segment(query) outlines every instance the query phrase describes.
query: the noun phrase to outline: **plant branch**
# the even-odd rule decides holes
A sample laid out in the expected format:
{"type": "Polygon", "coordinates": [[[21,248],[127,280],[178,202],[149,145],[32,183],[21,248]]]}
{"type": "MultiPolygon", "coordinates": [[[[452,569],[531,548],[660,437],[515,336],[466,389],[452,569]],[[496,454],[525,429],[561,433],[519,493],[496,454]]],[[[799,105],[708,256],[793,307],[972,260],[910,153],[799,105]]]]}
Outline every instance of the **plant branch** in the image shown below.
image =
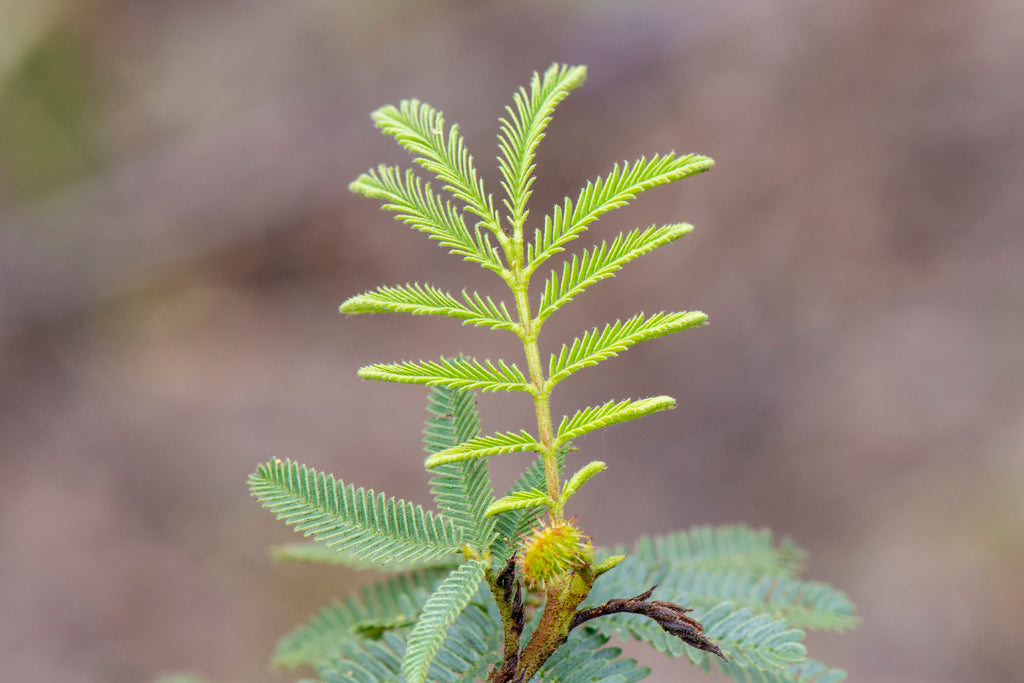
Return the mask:
{"type": "Polygon", "coordinates": [[[522,653],[513,683],[524,683],[530,680],[557,649],[565,643],[572,626],[572,621],[577,607],[589,593],[595,577],[587,566],[578,572],[570,573],[559,582],[548,588],[544,610],[537,627],[522,653]]]}
{"type": "Polygon", "coordinates": [[[486,577],[499,609],[501,616],[504,632],[503,657],[501,666],[494,669],[489,678],[490,683],[505,683],[511,681],[519,662],[520,639],[525,625],[525,615],[523,607],[521,586],[516,577],[516,555],[513,554],[497,577],[490,568],[486,571],[486,577]]]}
{"type": "Polygon", "coordinates": [[[667,632],[681,639],[692,647],[715,654],[725,661],[729,661],[717,645],[704,635],[704,628],[701,623],[686,614],[692,610],[673,603],[657,600],[648,600],[657,586],[653,586],[645,592],[631,598],[610,600],[597,607],[583,610],[576,613],[570,626],[570,630],[592,619],[618,613],[630,613],[643,615],[655,621],[667,632]]]}

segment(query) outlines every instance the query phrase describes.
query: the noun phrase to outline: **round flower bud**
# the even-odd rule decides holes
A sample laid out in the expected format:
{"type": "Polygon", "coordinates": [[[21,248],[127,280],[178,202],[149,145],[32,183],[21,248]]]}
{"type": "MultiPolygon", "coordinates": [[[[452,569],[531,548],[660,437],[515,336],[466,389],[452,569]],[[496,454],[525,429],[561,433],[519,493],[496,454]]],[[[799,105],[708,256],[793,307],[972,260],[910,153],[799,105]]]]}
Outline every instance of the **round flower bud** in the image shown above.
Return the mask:
{"type": "Polygon", "coordinates": [[[586,564],[587,550],[589,546],[580,530],[570,522],[558,521],[551,524],[542,524],[523,539],[520,555],[522,564],[522,573],[529,586],[545,588],[553,581],[586,564]]]}

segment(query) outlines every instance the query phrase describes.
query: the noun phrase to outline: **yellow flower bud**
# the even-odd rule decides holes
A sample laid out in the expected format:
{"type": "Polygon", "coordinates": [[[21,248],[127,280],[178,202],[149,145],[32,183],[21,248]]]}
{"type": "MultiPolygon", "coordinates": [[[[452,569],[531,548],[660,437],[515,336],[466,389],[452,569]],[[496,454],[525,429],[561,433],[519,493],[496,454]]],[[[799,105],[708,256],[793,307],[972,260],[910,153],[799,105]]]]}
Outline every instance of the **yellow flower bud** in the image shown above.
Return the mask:
{"type": "Polygon", "coordinates": [[[529,586],[545,588],[554,581],[587,564],[592,555],[589,541],[571,521],[558,521],[551,524],[542,524],[532,530],[530,534],[523,539],[520,554],[522,566],[522,574],[529,586]]]}

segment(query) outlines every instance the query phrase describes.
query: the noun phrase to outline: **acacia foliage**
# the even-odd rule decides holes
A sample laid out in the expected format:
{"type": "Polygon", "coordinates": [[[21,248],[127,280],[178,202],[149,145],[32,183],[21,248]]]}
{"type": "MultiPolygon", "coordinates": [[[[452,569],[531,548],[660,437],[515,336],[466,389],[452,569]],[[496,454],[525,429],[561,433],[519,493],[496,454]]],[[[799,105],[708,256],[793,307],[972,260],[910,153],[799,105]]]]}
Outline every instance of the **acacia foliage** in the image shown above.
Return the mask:
{"type": "MultiPolygon", "coordinates": [[[[555,312],[641,256],[672,243],[693,229],[686,222],[634,229],[581,251],[547,272],[538,298],[530,289],[532,278],[604,215],[629,203],[640,193],[711,169],[712,160],[701,155],[667,153],[614,164],[528,229],[536,153],[557,104],[585,82],[586,68],[555,64],[517,91],[498,125],[498,167],[504,196],[497,201],[487,190],[457,125],[449,125],[440,111],[414,98],[378,109],[371,115],[377,127],[411,154],[415,165],[433,177],[434,187],[416,171],[383,164],[360,175],[349,188],[381,202],[382,208],[452,253],[497,275],[508,288],[509,301],[465,289],[456,295],[422,282],[380,286],[346,300],[339,308],[345,314],[386,313],[439,316],[517,336],[526,361],[448,356],[433,360],[376,362],[358,370],[363,379],[431,386],[424,440],[435,510],[354,485],[294,462],[278,460],[260,466],[249,478],[251,491],[269,511],[313,539],[311,543],[277,548],[277,557],[397,572],[344,602],[331,604],[280,642],[274,661],[282,666],[312,665],[323,681],[472,681],[516,660],[497,654],[543,629],[542,608],[523,607],[513,586],[529,585],[513,561],[521,540],[543,516],[563,525],[566,504],[593,476],[615,465],[591,460],[564,479],[566,459],[577,439],[594,431],[673,408],[673,397],[614,399],[553,419],[549,399],[556,385],[643,342],[706,324],[707,316],[699,311],[642,313],[596,326],[563,344],[543,363],[537,343],[541,328],[555,312]],[[537,429],[482,434],[476,407],[476,392],[523,392],[534,402],[537,429]],[[521,476],[500,496],[494,492],[488,467],[493,457],[525,458],[521,476]]],[[[639,540],[627,559],[586,543],[561,586],[570,586],[570,574],[585,575],[586,606],[658,585],[658,598],[690,605],[715,645],[709,651],[690,648],[641,614],[612,614],[576,625],[565,644],[547,653],[539,671],[516,675],[568,682],[601,681],[625,683],[643,678],[648,671],[606,644],[613,635],[645,641],[661,651],[710,670],[708,651],[723,655],[718,667],[739,682],[841,681],[843,674],[806,660],[802,628],[846,629],[854,623],[852,605],[838,590],[798,579],[798,554],[789,543],[774,544],[769,533],[736,525],[639,540]]],[[[572,611],[558,617],[568,626],[572,611]]]]}

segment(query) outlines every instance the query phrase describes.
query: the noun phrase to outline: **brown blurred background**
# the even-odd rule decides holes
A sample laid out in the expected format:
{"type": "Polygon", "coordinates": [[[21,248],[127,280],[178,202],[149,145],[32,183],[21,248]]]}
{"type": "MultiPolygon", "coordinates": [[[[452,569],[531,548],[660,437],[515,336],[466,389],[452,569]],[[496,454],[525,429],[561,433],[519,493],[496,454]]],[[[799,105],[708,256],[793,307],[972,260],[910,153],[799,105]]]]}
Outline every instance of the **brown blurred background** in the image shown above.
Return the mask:
{"type": "MultiPolygon", "coordinates": [[[[612,544],[697,523],[747,521],[791,536],[812,552],[809,575],[847,590],[864,619],[855,633],[808,637],[812,656],[850,671],[852,681],[1024,681],[1024,29],[1020,0],[674,0],[501,2],[378,0],[224,1],[4,0],[0,5],[0,660],[4,681],[143,682],[166,670],[193,670],[221,683],[295,680],[265,667],[275,640],[320,605],[373,577],[334,569],[274,565],[264,548],[295,537],[248,498],[245,477],[262,460],[288,456],[399,496],[429,502],[419,437],[425,389],[361,382],[354,373],[363,363],[464,353],[519,360],[513,339],[440,320],[391,316],[343,319],[335,309],[346,297],[382,284],[417,281],[500,294],[499,283],[441,250],[345,188],[358,173],[383,160],[408,164],[403,151],[374,130],[367,114],[379,105],[418,96],[459,122],[494,192],[496,120],[514,89],[553,61],[588,64],[590,80],[560,107],[540,155],[534,217],[616,161],[667,150],[706,153],[718,161],[712,173],[653,191],[594,226],[576,249],[634,226],[687,220],[697,231],[596,287],[551,321],[546,345],[639,310],[705,310],[711,326],[648,344],[571,380],[555,396],[558,413],[610,399],[671,393],[680,408],[590,437],[579,456],[606,460],[612,468],[581,493],[573,510],[598,544],[612,544]]],[[[479,401],[488,431],[529,423],[523,396],[487,396],[479,401]]],[[[700,672],[633,645],[627,650],[655,668],[651,681],[705,680],[700,672]]],[[[495,476],[504,484],[526,461],[508,455],[495,476]]]]}

